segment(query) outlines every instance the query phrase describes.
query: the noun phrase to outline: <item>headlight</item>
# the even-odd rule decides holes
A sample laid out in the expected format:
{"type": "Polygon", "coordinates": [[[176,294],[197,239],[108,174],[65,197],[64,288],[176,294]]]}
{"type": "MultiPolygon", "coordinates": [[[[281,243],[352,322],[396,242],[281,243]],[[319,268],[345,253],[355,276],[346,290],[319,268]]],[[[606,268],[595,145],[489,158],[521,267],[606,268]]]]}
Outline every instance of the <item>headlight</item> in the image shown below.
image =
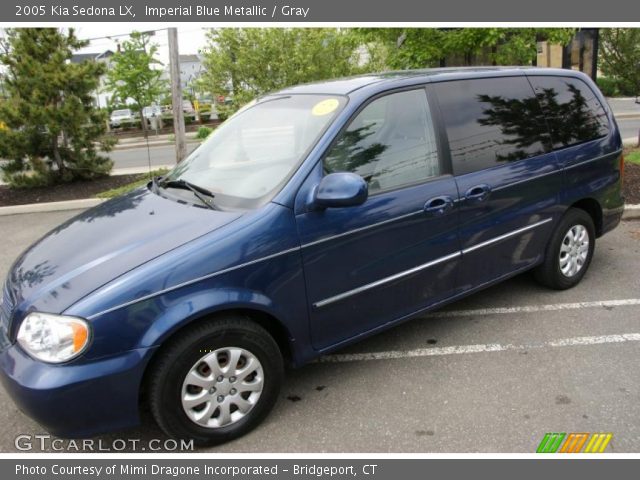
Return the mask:
{"type": "Polygon", "coordinates": [[[19,329],[17,339],[22,348],[33,357],[44,362],[53,363],[59,363],[67,361],[81,354],[89,343],[90,331],[88,323],[80,318],[33,312],[25,317],[19,329]]]}

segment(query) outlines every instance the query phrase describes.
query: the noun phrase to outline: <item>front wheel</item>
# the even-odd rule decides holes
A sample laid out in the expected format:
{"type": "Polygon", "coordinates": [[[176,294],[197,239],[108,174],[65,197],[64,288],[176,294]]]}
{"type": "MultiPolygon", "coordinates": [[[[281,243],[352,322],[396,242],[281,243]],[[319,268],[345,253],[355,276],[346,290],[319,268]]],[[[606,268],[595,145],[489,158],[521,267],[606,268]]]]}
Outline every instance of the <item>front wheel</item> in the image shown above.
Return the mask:
{"type": "Polygon", "coordinates": [[[172,438],[193,439],[197,446],[215,445],[234,439],[250,431],[264,419],[276,402],[283,376],[283,359],[277,344],[263,328],[243,317],[230,317],[223,319],[209,320],[194,326],[181,334],[159,353],[160,359],[153,369],[149,391],[150,409],[157,423],[172,438]]]}
{"type": "Polygon", "coordinates": [[[583,210],[572,208],[565,214],[555,231],[546,249],[544,262],[534,272],[536,279],[545,286],[560,290],[571,288],[579,283],[585,274],[590,264],[593,255],[595,244],[595,228],[591,216],[583,210]]]}

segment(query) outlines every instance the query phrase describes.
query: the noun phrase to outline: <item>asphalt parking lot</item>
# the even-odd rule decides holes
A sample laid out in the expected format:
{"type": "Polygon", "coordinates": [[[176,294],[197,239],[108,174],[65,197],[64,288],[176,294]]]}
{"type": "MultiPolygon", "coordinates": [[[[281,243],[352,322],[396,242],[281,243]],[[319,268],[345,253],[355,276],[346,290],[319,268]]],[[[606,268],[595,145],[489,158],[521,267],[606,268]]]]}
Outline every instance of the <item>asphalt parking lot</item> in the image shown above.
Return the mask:
{"type": "MultiPolygon", "coordinates": [[[[571,291],[557,292],[538,286],[528,273],[449,306],[446,310],[405,324],[296,371],[289,372],[278,404],[268,419],[255,431],[236,441],[211,450],[221,452],[534,452],[546,432],[610,432],[614,435],[606,451],[613,453],[640,451],[640,265],[640,220],[627,220],[613,232],[598,241],[592,266],[582,283],[571,291]]],[[[0,274],[3,278],[14,258],[30,243],[59,223],[72,216],[75,212],[57,212],[0,217],[3,247],[0,252],[0,274]]],[[[0,452],[16,452],[15,437],[21,434],[42,434],[47,432],[23,415],[0,388],[0,452]]],[[[147,439],[164,437],[152,423],[144,427],[101,438],[108,443],[117,438],[147,439]]]]}

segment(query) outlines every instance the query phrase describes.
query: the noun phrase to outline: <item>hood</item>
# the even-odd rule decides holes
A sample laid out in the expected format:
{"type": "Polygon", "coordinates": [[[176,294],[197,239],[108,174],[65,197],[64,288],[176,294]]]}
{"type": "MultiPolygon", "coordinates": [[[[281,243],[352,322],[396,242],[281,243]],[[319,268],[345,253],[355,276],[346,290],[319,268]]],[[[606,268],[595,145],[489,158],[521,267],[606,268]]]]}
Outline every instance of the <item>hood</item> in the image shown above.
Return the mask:
{"type": "Polygon", "coordinates": [[[101,286],[128,271],[152,259],[231,222],[239,217],[239,213],[215,211],[163,198],[143,188],[104,203],[85,212],[54,229],[22,254],[15,263],[9,273],[5,293],[9,298],[14,314],[35,310],[53,313],[59,313],[101,286]]]}

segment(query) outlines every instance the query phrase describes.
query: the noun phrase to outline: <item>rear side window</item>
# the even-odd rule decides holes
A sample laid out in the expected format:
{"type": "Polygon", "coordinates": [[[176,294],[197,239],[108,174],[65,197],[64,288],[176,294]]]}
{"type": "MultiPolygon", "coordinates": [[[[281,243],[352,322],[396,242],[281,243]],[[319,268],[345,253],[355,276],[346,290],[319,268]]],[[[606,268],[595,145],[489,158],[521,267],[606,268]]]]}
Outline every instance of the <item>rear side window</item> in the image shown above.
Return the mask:
{"type": "Polygon", "coordinates": [[[353,172],[363,177],[368,184],[370,194],[381,192],[420,182],[439,174],[438,154],[435,135],[427,103],[426,92],[422,89],[390,94],[372,101],[352,120],[346,130],[342,132],[324,160],[325,173],[344,172],[353,172]]]}
{"type": "Polygon", "coordinates": [[[433,85],[439,101],[449,141],[454,174],[459,175],[542,154],[550,150],[550,139],[545,119],[532,89],[525,77],[505,77],[501,78],[475,79],[437,83],[433,85]]]}
{"type": "Polygon", "coordinates": [[[554,148],[562,148],[596,139],[607,135],[609,131],[609,125],[605,110],[590,87],[579,79],[563,77],[539,76],[533,76],[529,78],[547,118],[553,141],[554,148]]]}

